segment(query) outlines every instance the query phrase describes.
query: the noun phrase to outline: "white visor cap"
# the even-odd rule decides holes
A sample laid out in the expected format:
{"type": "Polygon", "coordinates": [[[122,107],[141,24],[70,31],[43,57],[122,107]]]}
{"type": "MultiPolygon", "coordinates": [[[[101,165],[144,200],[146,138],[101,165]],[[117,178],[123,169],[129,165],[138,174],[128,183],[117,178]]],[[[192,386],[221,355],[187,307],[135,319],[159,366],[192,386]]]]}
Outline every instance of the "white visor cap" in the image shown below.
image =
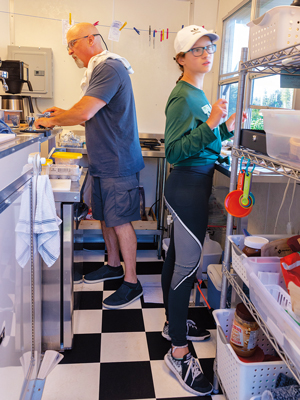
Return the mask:
{"type": "Polygon", "coordinates": [[[191,49],[197,40],[203,36],[208,36],[211,40],[213,42],[219,39],[219,36],[216,34],[206,30],[205,28],[195,25],[191,25],[186,27],[185,27],[178,32],[175,39],[174,46],[176,53],[177,54],[181,52],[186,52],[191,49]]]}

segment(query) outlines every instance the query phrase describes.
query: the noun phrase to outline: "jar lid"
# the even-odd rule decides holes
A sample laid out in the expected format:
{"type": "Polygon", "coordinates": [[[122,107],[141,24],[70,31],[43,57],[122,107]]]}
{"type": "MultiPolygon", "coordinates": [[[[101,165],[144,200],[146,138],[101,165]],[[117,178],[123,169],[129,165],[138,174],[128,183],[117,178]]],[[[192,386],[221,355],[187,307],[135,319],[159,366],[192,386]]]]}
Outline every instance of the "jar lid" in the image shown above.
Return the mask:
{"type": "Polygon", "coordinates": [[[255,236],[246,236],[244,240],[244,245],[251,248],[256,249],[260,249],[267,243],[269,243],[269,240],[263,237],[255,236]]]}
{"type": "Polygon", "coordinates": [[[243,303],[238,303],[236,307],[236,312],[239,317],[244,320],[248,322],[255,322],[254,318],[252,316],[246,307],[243,303]]]}

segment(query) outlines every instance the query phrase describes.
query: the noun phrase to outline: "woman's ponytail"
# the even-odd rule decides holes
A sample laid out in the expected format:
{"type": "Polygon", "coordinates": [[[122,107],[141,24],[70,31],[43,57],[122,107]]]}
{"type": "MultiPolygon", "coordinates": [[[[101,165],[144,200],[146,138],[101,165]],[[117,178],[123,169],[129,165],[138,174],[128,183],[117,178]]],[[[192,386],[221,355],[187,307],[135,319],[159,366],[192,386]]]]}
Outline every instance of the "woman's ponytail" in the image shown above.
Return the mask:
{"type": "Polygon", "coordinates": [[[178,61],[178,60],[180,57],[184,57],[185,55],[185,53],[183,52],[181,52],[177,54],[174,59],[175,59],[175,60],[179,67],[182,72],[181,76],[180,76],[176,82],[176,84],[183,78],[184,74],[184,68],[178,61]]]}

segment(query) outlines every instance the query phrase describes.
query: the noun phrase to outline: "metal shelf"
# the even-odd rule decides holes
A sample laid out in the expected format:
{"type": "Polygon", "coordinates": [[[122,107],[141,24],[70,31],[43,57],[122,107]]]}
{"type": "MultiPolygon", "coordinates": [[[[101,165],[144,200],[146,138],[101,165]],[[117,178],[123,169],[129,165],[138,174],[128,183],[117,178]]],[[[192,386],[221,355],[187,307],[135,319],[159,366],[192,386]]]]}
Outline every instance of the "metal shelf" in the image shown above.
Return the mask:
{"type": "Polygon", "coordinates": [[[232,286],[239,296],[248,309],[249,311],[273,346],[278,354],[286,364],[290,370],[294,377],[300,385],[300,370],[299,372],[295,369],[293,364],[289,357],[285,353],[278,344],[276,340],[263,320],[252,303],[245,294],[242,289],[237,282],[234,275],[231,275],[226,268],[222,268],[222,272],[226,275],[228,281],[232,286]]]}
{"type": "Polygon", "coordinates": [[[300,75],[300,44],[298,44],[275,52],[265,56],[243,62],[241,64],[240,68],[240,72],[249,72],[261,74],[272,74],[295,75],[300,75]],[[294,58],[293,64],[283,65],[282,61],[286,60],[289,58],[294,58]]]}
{"type": "MultiPolygon", "coordinates": [[[[238,159],[242,157],[248,158],[252,163],[300,182],[300,168],[296,168],[288,164],[283,163],[273,158],[248,150],[239,147],[242,122],[242,116],[246,75],[249,73],[253,75],[258,74],[267,74],[300,75],[300,44],[298,44],[256,59],[247,60],[248,48],[243,48],[241,52],[241,58],[239,70],[239,80],[237,100],[236,119],[236,127],[234,141],[234,146],[232,150],[232,165],[230,179],[230,191],[235,190],[236,186],[238,166],[238,159]],[[285,65],[281,62],[290,58],[293,58],[293,64],[285,65]]],[[[283,351],[252,303],[244,293],[235,278],[229,273],[230,265],[231,246],[227,236],[232,235],[234,218],[228,213],[225,246],[224,259],[222,268],[223,274],[221,296],[220,308],[226,308],[227,286],[227,282],[230,283],[261,328],[278,354],[285,363],[299,384],[300,384],[300,371],[297,371],[289,357],[283,351]]],[[[219,377],[216,370],[216,376],[219,377]]]]}
{"type": "Polygon", "coordinates": [[[275,173],[280,174],[292,179],[296,180],[300,182],[300,167],[297,168],[288,164],[282,163],[275,159],[265,155],[253,152],[253,151],[246,149],[233,147],[232,151],[232,155],[239,158],[244,157],[251,160],[252,163],[272,171],[275,173]]]}

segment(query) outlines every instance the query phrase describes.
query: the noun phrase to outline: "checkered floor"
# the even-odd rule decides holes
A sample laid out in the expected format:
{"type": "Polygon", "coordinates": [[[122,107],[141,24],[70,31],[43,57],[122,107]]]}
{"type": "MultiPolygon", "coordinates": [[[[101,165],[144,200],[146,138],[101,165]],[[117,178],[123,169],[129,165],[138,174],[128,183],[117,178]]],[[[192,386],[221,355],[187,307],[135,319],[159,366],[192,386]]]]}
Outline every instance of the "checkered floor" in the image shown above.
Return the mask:
{"type": "MultiPolygon", "coordinates": [[[[102,307],[102,301],[120,286],[120,281],[116,280],[91,285],[83,284],[75,285],[75,302],[76,308],[74,312],[74,340],[72,350],[64,351],[64,358],[47,378],[43,396],[43,400],[85,400],[146,399],[150,400],[159,399],[186,399],[195,396],[184,390],[174,376],[165,365],[163,358],[171,344],[160,335],[165,320],[163,304],[145,303],[143,297],[125,308],[118,310],[108,310],[102,307]]],[[[189,317],[211,332],[211,338],[208,342],[189,343],[190,350],[194,356],[198,358],[205,374],[212,382],[213,374],[213,364],[216,347],[216,332],[213,318],[205,307],[189,308],[189,317]]],[[[163,263],[157,260],[155,252],[138,250],[137,274],[142,284],[150,280],[159,279],[163,263]]],[[[83,273],[99,268],[103,263],[105,258],[103,250],[87,251],[75,251],[75,262],[83,261],[83,273]]],[[[226,399],[221,395],[201,397],[206,400],[210,399],[217,400],[226,399]]]]}

